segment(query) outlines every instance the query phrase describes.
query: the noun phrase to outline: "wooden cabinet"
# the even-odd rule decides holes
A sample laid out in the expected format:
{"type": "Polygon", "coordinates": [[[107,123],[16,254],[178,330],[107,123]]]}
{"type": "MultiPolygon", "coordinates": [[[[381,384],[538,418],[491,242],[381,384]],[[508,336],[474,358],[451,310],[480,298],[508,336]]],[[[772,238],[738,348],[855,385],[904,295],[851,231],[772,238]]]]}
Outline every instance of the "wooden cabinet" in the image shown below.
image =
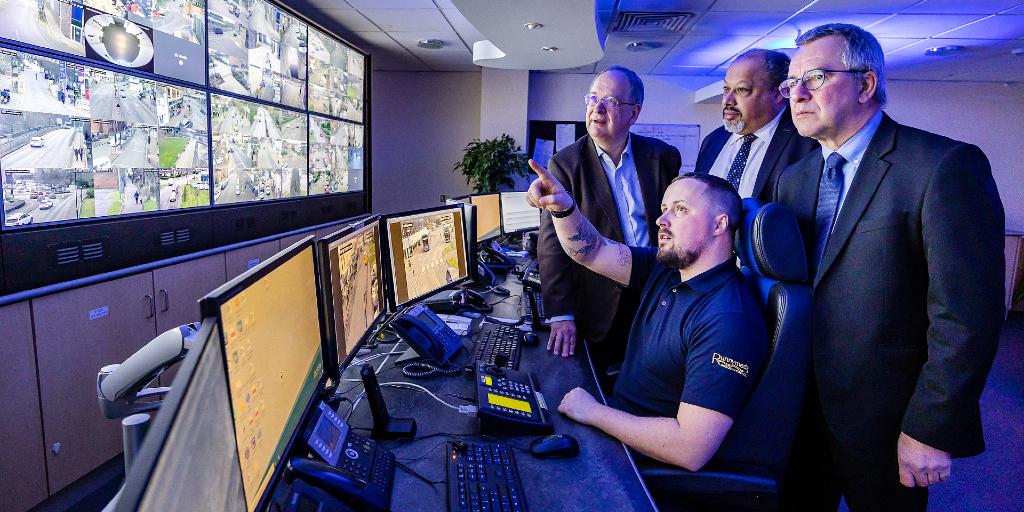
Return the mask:
{"type": "MultiPolygon", "coordinates": [[[[201,321],[201,316],[198,301],[211,291],[226,282],[224,253],[215,255],[157,269],[152,272],[157,309],[156,318],[156,331],[159,335],[169,329],[188,323],[201,321]]],[[[161,385],[170,386],[177,371],[177,364],[160,376],[161,385]]]]}
{"type": "Polygon", "coordinates": [[[48,493],[47,487],[40,407],[30,306],[28,301],[0,307],[0,350],[3,354],[3,367],[0,373],[0,420],[0,438],[3,452],[0,458],[0,492],[5,510],[27,510],[47,497],[48,493]]]}
{"type": "Polygon", "coordinates": [[[148,272],[107,282],[58,293],[32,300],[46,460],[51,491],[56,492],[119,453],[123,447],[119,420],[103,418],[98,405],[96,390],[96,375],[101,367],[123,361],[156,335],[156,310],[152,273],[148,272]]]}
{"type": "Polygon", "coordinates": [[[277,239],[267,242],[226,252],[225,255],[226,277],[229,280],[234,278],[280,251],[280,244],[277,239]]]}

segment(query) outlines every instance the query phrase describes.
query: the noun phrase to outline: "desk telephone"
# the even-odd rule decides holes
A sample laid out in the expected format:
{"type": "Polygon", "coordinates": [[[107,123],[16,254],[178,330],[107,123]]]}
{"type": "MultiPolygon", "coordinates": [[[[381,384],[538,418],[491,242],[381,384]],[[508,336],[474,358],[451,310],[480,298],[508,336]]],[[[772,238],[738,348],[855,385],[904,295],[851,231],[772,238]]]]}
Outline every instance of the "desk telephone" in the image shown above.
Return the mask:
{"type": "MultiPolygon", "coordinates": [[[[288,463],[289,469],[305,481],[356,509],[383,512],[390,510],[391,493],[394,474],[395,458],[390,452],[377,446],[375,441],[355,434],[343,420],[325,403],[321,402],[319,406],[320,414],[316,421],[311,422],[305,433],[307,444],[323,461],[300,456],[292,457],[288,463]]],[[[304,486],[299,486],[292,490],[288,503],[297,507],[302,503],[323,502],[321,498],[304,486]]]]}
{"type": "Polygon", "coordinates": [[[433,362],[440,364],[446,364],[462,347],[461,337],[433,312],[422,304],[411,307],[391,322],[391,327],[421,356],[433,362]]]}
{"type": "Polygon", "coordinates": [[[481,433],[488,435],[546,434],[554,431],[546,403],[535,375],[531,372],[519,372],[506,370],[492,365],[481,364],[477,367],[476,380],[478,415],[481,433]]]}

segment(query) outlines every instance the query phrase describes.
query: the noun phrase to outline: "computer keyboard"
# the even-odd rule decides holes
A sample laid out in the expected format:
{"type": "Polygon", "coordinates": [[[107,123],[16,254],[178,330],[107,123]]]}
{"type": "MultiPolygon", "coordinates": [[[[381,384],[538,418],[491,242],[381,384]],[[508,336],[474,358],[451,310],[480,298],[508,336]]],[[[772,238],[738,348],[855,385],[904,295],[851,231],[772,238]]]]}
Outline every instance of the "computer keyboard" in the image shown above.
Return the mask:
{"type": "Polygon", "coordinates": [[[543,296],[540,290],[526,289],[524,291],[527,295],[527,305],[529,309],[528,314],[533,318],[538,320],[538,324],[546,319],[543,304],[543,296]]]}
{"type": "Polygon", "coordinates": [[[518,369],[521,350],[519,330],[512,326],[485,322],[481,324],[481,329],[478,335],[474,351],[474,358],[479,363],[490,365],[495,364],[495,358],[500,354],[507,355],[507,362],[503,367],[510,370],[518,369]]]}
{"type": "Polygon", "coordinates": [[[504,443],[495,443],[449,442],[447,462],[448,498],[448,512],[527,512],[527,506],[511,446],[504,443]]]}

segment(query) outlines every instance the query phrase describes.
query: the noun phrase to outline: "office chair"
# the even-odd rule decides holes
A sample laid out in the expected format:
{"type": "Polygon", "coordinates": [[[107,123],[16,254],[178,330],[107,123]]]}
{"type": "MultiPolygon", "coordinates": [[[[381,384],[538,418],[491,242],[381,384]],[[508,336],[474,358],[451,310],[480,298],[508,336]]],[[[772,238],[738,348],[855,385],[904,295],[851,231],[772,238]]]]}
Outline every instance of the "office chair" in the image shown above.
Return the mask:
{"type": "Polygon", "coordinates": [[[744,216],[736,237],[735,248],[741,259],[743,274],[763,307],[769,336],[768,360],[747,406],[736,420],[716,454],[703,469],[696,472],[647,460],[642,462],[641,473],[661,510],[690,510],[693,505],[705,505],[714,510],[777,510],[779,496],[799,420],[809,373],[811,341],[811,291],[805,283],[808,272],[802,240],[794,215],[779,204],[762,205],[753,198],[744,200],[744,216]]]}

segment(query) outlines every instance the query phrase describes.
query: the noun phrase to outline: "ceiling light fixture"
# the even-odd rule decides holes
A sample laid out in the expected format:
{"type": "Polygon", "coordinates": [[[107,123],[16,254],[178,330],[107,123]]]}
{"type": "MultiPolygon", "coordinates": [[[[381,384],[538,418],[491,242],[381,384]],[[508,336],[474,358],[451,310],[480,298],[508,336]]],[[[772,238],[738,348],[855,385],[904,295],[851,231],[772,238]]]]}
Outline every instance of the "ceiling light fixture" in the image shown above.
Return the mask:
{"type": "Polygon", "coordinates": [[[932,47],[925,50],[924,55],[929,56],[943,56],[956,55],[960,53],[964,50],[964,46],[956,45],[944,46],[932,47]]]}
{"type": "Polygon", "coordinates": [[[535,22],[532,22],[524,24],[524,27],[528,30],[533,30],[542,28],[544,25],[540,23],[535,22]]]}
{"type": "Polygon", "coordinates": [[[416,46],[420,48],[429,49],[434,50],[443,48],[445,46],[445,42],[441,40],[437,39],[422,39],[417,41],[416,46]]]}
{"type": "Polygon", "coordinates": [[[546,46],[541,48],[543,51],[552,52],[558,51],[559,49],[558,47],[550,46],[546,46]]]}
{"type": "Polygon", "coordinates": [[[664,45],[660,42],[654,41],[636,41],[626,44],[626,51],[637,52],[648,51],[654,49],[662,47],[664,45]]]}
{"type": "Polygon", "coordinates": [[[1024,47],[1019,47],[1021,48],[1015,48],[1011,50],[1011,55],[1018,56],[1024,56],[1024,47]]]}

